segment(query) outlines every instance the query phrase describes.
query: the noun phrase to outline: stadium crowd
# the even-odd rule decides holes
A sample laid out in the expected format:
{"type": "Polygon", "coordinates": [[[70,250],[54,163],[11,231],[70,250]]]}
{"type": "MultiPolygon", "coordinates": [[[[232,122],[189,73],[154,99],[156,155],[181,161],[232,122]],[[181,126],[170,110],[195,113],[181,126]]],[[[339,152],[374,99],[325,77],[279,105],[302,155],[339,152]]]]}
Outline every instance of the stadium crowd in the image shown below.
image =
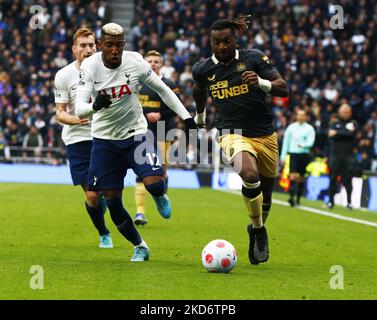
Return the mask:
{"type": "MultiPolygon", "coordinates": [[[[234,18],[240,15],[252,13],[253,21],[247,32],[239,36],[239,48],[258,48],[269,56],[272,62],[287,81],[290,88],[290,98],[269,98],[275,115],[275,123],[281,141],[285,129],[294,119],[294,113],[299,107],[307,110],[312,124],[316,129],[315,155],[326,157],[328,146],[328,129],[339,106],[345,102],[352,107],[353,117],[360,125],[355,148],[360,170],[371,170],[371,160],[377,158],[377,33],[377,6],[373,0],[350,0],[338,1],[344,10],[344,29],[332,29],[329,24],[335,8],[326,1],[280,0],[178,1],[137,0],[133,26],[130,32],[133,49],[143,54],[152,49],[160,51],[164,57],[164,65],[160,72],[180,86],[180,97],[186,107],[194,114],[195,106],[192,97],[192,85],[191,66],[197,61],[212,55],[208,30],[213,21],[219,18],[234,18]]],[[[45,28],[32,30],[29,26],[29,1],[18,0],[14,1],[0,0],[0,144],[12,146],[41,146],[41,140],[44,147],[61,147],[61,127],[56,121],[53,94],[53,78],[57,70],[72,61],[71,50],[71,39],[75,28],[84,24],[94,29],[98,35],[102,25],[111,19],[106,1],[38,1],[44,9],[45,28]]],[[[208,97],[207,112],[207,129],[212,129],[214,120],[214,109],[208,97]]],[[[182,127],[182,123],[177,119],[177,127],[182,127]]]]}

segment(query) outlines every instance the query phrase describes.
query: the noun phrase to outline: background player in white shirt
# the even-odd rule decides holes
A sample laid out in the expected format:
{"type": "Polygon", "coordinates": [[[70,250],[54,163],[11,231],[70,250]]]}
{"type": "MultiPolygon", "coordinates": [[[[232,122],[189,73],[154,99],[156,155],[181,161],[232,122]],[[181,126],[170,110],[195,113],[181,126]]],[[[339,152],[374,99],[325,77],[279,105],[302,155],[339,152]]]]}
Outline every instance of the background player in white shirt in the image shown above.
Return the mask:
{"type": "Polygon", "coordinates": [[[76,115],[81,117],[93,114],[92,130],[93,144],[89,174],[89,190],[102,191],[105,195],[110,213],[113,221],[122,235],[134,245],[134,254],[130,261],[145,261],[149,259],[149,248],[140,236],[122,202],[122,191],[124,187],[124,178],[128,169],[132,169],[143,181],[146,188],[152,195],[162,216],[171,214],[170,202],[166,195],[166,187],[161,164],[157,154],[155,138],[151,141],[147,135],[147,122],[138,98],[138,88],[141,81],[158,93],[166,104],[185,121],[186,129],[198,129],[189,113],[171,89],[151,70],[149,65],[139,53],[127,51],[123,51],[125,44],[123,28],[115,23],[109,23],[102,27],[99,47],[102,52],[97,53],[85,60],[81,66],[76,105],[76,115]],[[97,91],[97,95],[93,103],[89,102],[90,96],[97,91]]]}
{"type": "Polygon", "coordinates": [[[58,121],[63,124],[62,138],[66,146],[72,180],[74,185],[81,185],[85,195],[85,206],[87,211],[100,235],[100,248],[112,248],[113,246],[109,231],[106,227],[104,219],[104,215],[107,206],[105,199],[101,197],[99,192],[89,191],[87,182],[92,142],[90,123],[90,119],[87,117],[80,118],[75,115],[75,104],[77,87],[79,80],[79,69],[82,61],[96,52],[95,36],[93,31],[85,27],[77,29],[73,37],[73,43],[72,50],[76,60],[65,67],[58,71],[55,77],[55,92],[56,114],[58,121]]]}

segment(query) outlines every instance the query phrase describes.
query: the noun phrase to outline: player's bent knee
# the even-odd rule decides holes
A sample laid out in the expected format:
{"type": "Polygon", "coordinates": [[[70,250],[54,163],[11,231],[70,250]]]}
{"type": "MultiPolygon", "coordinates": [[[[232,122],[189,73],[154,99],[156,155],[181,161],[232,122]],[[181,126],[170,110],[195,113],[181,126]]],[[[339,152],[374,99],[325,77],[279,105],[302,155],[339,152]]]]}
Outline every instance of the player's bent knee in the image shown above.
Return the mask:
{"type": "Polygon", "coordinates": [[[97,207],[99,204],[100,199],[100,195],[99,192],[90,191],[86,191],[85,194],[86,198],[86,202],[87,202],[89,206],[93,207],[97,207]]]}
{"type": "Polygon", "coordinates": [[[148,176],[143,178],[142,181],[143,182],[145,186],[151,184],[156,183],[162,180],[164,180],[164,177],[162,175],[159,175],[155,176],[148,176]]]}
{"type": "Polygon", "coordinates": [[[106,200],[117,199],[122,198],[122,190],[106,190],[108,191],[103,191],[103,195],[105,196],[106,200]]]}
{"type": "Polygon", "coordinates": [[[149,183],[150,184],[145,184],[145,187],[147,190],[152,196],[159,197],[164,195],[166,191],[166,185],[165,180],[161,177],[157,182],[149,183]]]}
{"type": "Polygon", "coordinates": [[[250,183],[243,181],[242,190],[242,194],[246,197],[252,199],[253,199],[260,195],[261,191],[261,185],[260,181],[254,183],[250,183]]]}
{"type": "Polygon", "coordinates": [[[242,177],[243,182],[253,184],[253,183],[257,183],[260,181],[258,172],[255,170],[248,170],[245,172],[241,172],[240,175],[241,179],[242,177]]]}

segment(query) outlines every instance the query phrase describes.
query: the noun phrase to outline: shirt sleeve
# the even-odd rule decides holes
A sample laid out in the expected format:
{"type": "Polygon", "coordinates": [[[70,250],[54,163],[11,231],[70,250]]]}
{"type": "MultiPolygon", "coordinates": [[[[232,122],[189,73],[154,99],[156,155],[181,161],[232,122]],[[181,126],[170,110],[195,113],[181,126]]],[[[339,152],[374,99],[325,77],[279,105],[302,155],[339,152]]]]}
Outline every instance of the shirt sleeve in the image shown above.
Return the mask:
{"type": "Polygon", "coordinates": [[[69,95],[68,88],[66,82],[62,73],[58,71],[55,76],[54,85],[54,91],[55,103],[68,103],[69,101],[69,95]]]}
{"type": "Polygon", "coordinates": [[[79,117],[83,117],[88,116],[94,113],[94,111],[92,107],[93,103],[89,103],[91,97],[94,91],[93,77],[89,68],[85,63],[84,60],[79,71],[79,81],[77,89],[75,109],[75,114],[79,117]]]}
{"type": "Polygon", "coordinates": [[[136,59],[138,62],[138,69],[140,73],[139,74],[139,80],[142,82],[146,83],[147,79],[150,77],[153,72],[150,66],[143,58],[141,54],[135,52],[136,58],[136,59]]]}
{"type": "Polygon", "coordinates": [[[180,117],[184,120],[190,118],[191,116],[190,114],[175,94],[152,70],[151,69],[152,72],[146,77],[145,77],[143,82],[158,94],[166,105],[180,117]]]}
{"type": "Polygon", "coordinates": [[[276,68],[272,66],[269,59],[262,51],[255,49],[254,58],[254,66],[256,71],[255,72],[263,79],[270,79],[276,72],[276,68]]]}
{"type": "Polygon", "coordinates": [[[195,83],[198,87],[203,88],[205,87],[205,76],[203,72],[202,71],[201,62],[196,62],[198,63],[195,63],[192,69],[192,75],[195,83]]]}

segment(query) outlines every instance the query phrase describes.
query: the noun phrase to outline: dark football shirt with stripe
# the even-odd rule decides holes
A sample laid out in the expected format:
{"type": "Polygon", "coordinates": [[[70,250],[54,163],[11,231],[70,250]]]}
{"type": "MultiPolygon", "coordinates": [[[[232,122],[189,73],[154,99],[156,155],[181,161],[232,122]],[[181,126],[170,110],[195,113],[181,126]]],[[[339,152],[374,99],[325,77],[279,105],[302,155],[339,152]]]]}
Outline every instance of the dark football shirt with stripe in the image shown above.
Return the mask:
{"type": "Polygon", "coordinates": [[[266,79],[270,77],[276,70],[270,63],[267,56],[259,50],[255,49],[236,50],[236,58],[227,66],[219,62],[215,63],[214,59],[211,57],[203,61],[197,62],[193,67],[192,74],[197,86],[206,88],[211,96],[216,109],[215,124],[216,128],[220,129],[242,129],[242,135],[248,137],[257,137],[266,136],[272,134],[275,130],[273,123],[273,116],[271,108],[265,102],[266,93],[254,85],[248,85],[243,83],[241,79],[241,74],[247,70],[253,71],[258,74],[261,78],[266,79]]]}
{"type": "MultiPolygon", "coordinates": [[[[159,121],[165,121],[165,137],[161,137],[157,136],[157,122],[153,123],[148,122],[148,129],[152,131],[158,141],[164,141],[166,136],[167,132],[175,127],[174,119],[177,114],[169,108],[162,100],[158,94],[146,85],[143,84],[139,91],[139,100],[143,109],[144,116],[145,115],[152,112],[158,112],[161,114],[161,118],[159,121]]],[[[165,84],[177,94],[179,90],[175,84],[170,80],[163,77],[162,80],[165,84]]]]}

